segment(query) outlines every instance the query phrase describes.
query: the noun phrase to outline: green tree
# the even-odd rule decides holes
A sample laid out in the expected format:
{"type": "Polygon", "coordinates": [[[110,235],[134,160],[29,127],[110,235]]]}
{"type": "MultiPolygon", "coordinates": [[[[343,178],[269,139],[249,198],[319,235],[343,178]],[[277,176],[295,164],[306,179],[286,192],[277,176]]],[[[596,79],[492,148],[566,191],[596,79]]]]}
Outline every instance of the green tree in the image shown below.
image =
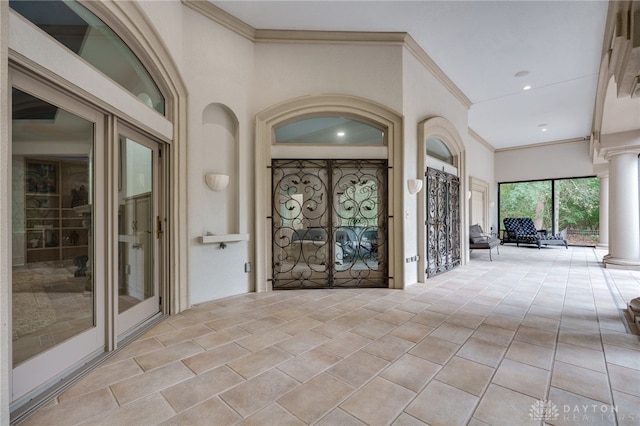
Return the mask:
{"type": "Polygon", "coordinates": [[[598,178],[581,178],[577,179],[568,179],[556,181],[556,190],[559,207],[559,228],[562,229],[566,228],[584,230],[595,230],[599,228],[599,207],[600,187],[598,178]]]}
{"type": "Polygon", "coordinates": [[[552,207],[551,198],[551,181],[536,181],[532,182],[528,182],[508,183],[500,185],[500,221],[507,217],[528,217],[533,219],[535,226],[539,229],[550,229],[551,225],[551,211],[552,207]]]}

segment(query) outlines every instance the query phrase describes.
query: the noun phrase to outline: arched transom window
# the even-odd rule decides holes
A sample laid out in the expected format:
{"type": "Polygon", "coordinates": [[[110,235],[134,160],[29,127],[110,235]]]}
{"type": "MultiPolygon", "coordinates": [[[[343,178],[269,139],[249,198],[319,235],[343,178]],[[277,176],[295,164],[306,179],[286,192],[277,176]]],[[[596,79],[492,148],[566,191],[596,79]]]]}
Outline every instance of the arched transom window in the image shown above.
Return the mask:
{"type": "Polygon", "coordinates": [[[283,124],[275,128],[275,144],[306,144],[339,145],[386,145],[386,135],[384,130],[369,123],[342,116],[314,117],[307,117],[283,124]]]}
{"type": "Polygon", "coordinates": [[[454,156],[446,145],[441,139],[434,137],[429,137],[426,142],[427,146],[427,155],[431,157],[436,158],[450,165],[454,165],[454,156]]]}
{"type": "Polygon", "coordinates": [[[139,99],[146,105],[164,115],[165,111],[165,99],[146,68],[121,38],[98,17],[76,1],[68,0],[31,1],[27,0],[10,0],[11,8],[96,68],[139,99]]]}

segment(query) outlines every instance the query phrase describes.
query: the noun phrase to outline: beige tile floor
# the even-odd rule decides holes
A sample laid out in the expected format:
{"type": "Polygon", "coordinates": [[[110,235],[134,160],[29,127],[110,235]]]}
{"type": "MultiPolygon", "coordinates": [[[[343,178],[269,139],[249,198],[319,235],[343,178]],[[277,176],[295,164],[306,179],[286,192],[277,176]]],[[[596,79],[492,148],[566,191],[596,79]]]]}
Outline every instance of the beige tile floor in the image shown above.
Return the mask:
{"type": "Polygon", "coordinates": [[[26,420],[25,425],[377,425],[529,425],[640,424],[640,342],[636,329],[623,321],[625,301],[640,295],[640,272],[604,269],[599,265],[603,253],[590,248],[520,248],[504,246],[491,262],[483,251],[473,252],[470,264],[403,290],[373,289],[308,290],[248,294],[205,303],[165,320],[26,420]]]}

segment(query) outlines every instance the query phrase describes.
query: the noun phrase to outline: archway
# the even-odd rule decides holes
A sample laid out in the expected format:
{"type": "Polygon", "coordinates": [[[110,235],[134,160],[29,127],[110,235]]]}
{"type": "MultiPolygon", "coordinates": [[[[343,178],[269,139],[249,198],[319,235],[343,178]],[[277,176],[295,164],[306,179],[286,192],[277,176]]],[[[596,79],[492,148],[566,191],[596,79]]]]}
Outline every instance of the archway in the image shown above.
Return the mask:
{"type": "MultiPolygon", "coordinates": [[[[436,226],[432,233],[445,233],[443,237],[446,241],[447,249],[453,252],[447,253],[445,257],[454,256],[444,261],[450,263],[442,266],[438,265],[434,266],[428,264],[430,256],[428,252],[429,238],[427,234],[428,225],[420,228],[418,239],[419,249],[419,278],[426,279],[428,270],[438,273],[460,264],[466,264],[467,227],[461,225],[467,223],[466,194],[467,195],[465,149],[461,138],[453,123],[441,117],[432,117],[421,122],[418,129],[419,139],[419,169],[426,175],[429,169],[434,174],[433,178],[447,181],[444,185],[447,196],[451,195],[456,196],[452,203],[447,203],[447,208],[454,225],[449,224],[446,228],[440,229],[436,226]],[[450,156],[443,162],[444,156],[429,156],[428,140],[437,140],[443,145],[443,152],[448,151],[450,156]],[[446,235],[452,231],[456,235],[446,235]],[[434,176],[439,173],[443,176],[434,176]]],[[[419,224],[424,224],[428,222],[428,213],[427,208],[429,193],[429,182],[427,177],[426,190],[419,193],[418,198],[418,210],[419,224]]]]}
{"type": "Polygon", "coordinates": [[[270,185],[272,176],[271,163],[273,159],[309,159],[313,158],[329,160],[340,159],[387,160],[389,168],[387,181],[388,189],[386,207],[389,216],[387,221],[388,235],[388,288],[399,288],[403,285],[401,256],[396,255],[398,248],[402,247],[402,221],[393,219],[402,217],[402,200],[403,192],[401,174],[402,169],[401,142],[402,117],[397,113],[377,103],[357,97],[336,94],[304,97],[291,100],[269,108],[258,114],[256,126],[256,161],[255,165],[256,193],[256,291],[270,291],[273,275],[272,262],[272,193],[270,185]],[[313,150],[302,144],[276,144],[274,137],[276,126],[301,118],[315,116],[349,117],[371,124],[385,132],[385,144],[381,145],[313,145],[313,150]]]}

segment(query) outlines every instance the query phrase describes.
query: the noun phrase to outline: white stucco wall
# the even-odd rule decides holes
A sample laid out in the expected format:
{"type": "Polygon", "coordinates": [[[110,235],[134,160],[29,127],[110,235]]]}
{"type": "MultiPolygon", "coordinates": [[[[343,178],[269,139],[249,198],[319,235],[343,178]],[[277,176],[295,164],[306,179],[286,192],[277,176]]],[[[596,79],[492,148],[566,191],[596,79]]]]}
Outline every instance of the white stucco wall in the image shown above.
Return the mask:
{"type": "Polygon", "coordinates": [[[254,98],[255,113],[280,102],[303,96],[322,94],[343,94],[357,96],[380,103],[396,111],[400,111],[402,107],[402,78],[401,47],[395,46],[352,45],[339,44],[257,43],[255,49],[255,60],[256,80],[254,98]]]}
{"type": "Polygon", "coordinates": [[[177,2],[141,2],[142,5],[161,35],[179,67],[188,92],[188,140],[179,143],[187,143],[188,181],[188,229],[189,301],[193,304],[248,292],[253,290],[251,273],[244,273],[244,263],[252,261],[253,203],[253,135],[254,118],[250,107],[254,84],[253,43],[177,2]],[[218,244],[201,244],[198,237],[208,232],[219,234],[249,234],[250,241],[229,242],[224,250],[218,244]],[[223,192],[213,192],[207,187],[204,175],[213,172],[230,174],[230,184],[223,192]]]}
{"type": "MultiPolygon", "coordinates": [[[[418,129],[418,124],[427,118],[439,116],[444,118],[452,123],[466,145],[470,144],[467,140],[467,108],[441,83],[408,50],[404,49],[403,56],[403,112],[405,120],[403,155],[404,159],[404,174],[403,178],[405,182],[409,179],[424,179],[424,170],[418,171],[419,158],[418,129]]],[[[407,188],[404,184],[404,258],[411,258],[419,254],[418,239],[418,234],[425,225],[419,223],[418,210],[418,195],[410,195],[407,188]]],[[[418,261],[405,262],[405,284],[411,284],[423,280],[424,272],[418,271],[418,261]]],[[[461,182],[465,178],[461,176],[461,182]]]]}
{"type": "Polygon", "coordinates": [[[485,231],[489,233],[492,225],[495,232],[499,229],[497,225],[498,220],[497,199],[497,183],[494,177],[494,171],[495,167],[494,160],[494,150],[479,142],[472,136],[467,134],[465,137],[465,144],[467,148],[467,172],[469,177],[473,177],[484,181],[489,184],[489,202],[493,201],[495,204],[493,207],[489,206],[489,228],[485,231]]]}
{"type": "Polygon", "coordinates": [[[495,181],[500,182],[507,182],[533,180],[590,176],[594,174],[592,162],[589,155],[589,140],[535,146],[527,148],[496,151],[495,156],[495,181]]]}

